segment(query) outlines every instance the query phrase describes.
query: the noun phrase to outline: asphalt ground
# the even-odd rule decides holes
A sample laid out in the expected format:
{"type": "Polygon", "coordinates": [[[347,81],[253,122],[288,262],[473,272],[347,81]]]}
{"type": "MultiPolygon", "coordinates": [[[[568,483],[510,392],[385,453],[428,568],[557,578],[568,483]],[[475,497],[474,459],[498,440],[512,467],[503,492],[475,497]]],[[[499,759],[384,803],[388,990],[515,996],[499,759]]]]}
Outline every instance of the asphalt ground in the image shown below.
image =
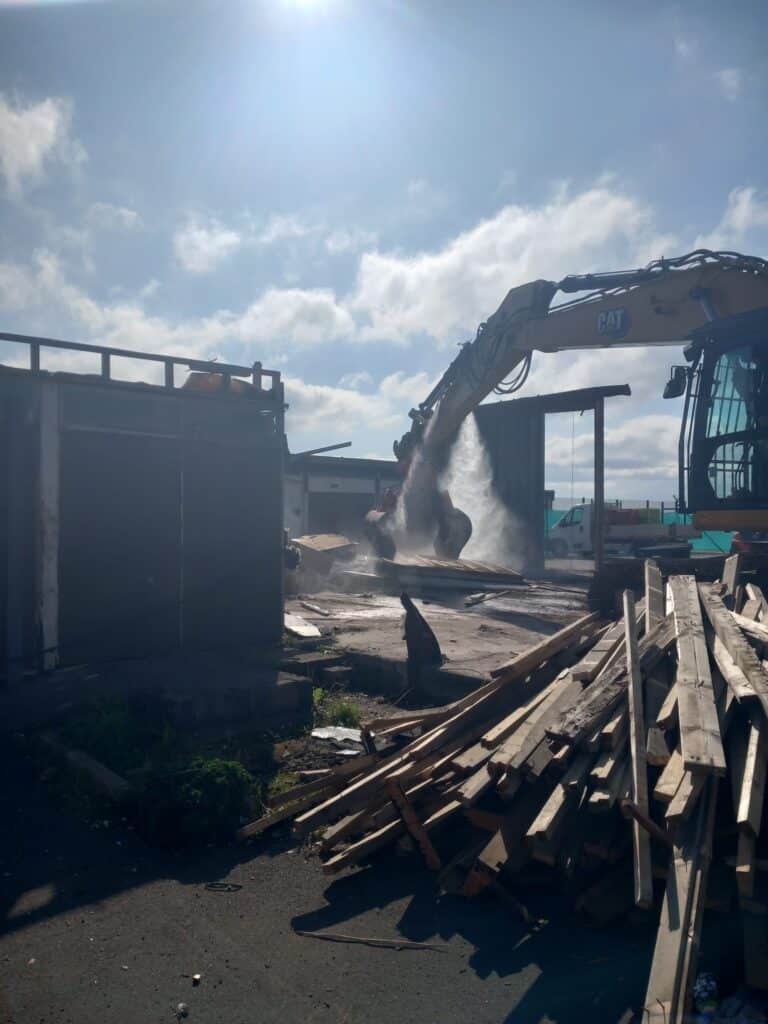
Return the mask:
{"type": "Polygon", "coordinates": [[[529,906],[548,921],[532,931],[497,897],[483,895],[473,901],[436,894],[434,880],[417,855],[381,854],[376,861],[337,877],[323,876],[319,862],[296,848],[287,831],[249,845],[170,853],[150,849],[122,823],[94,829],[53,804],[31,764],[8,747],[0,757],[3,781],[0,787],[0,1020],[5,1024],[81,1024],[174,1022],[179,1002],[186,1004],[190,1024],[290,1024],[294,1022],[459,1024],[616,1022],[626,1008],[642,1002],[654,937],[652,923],[625,923],[603,930],[591,929],[564,908],[561,894],[550,883],[526,894],[529,906]],[[328,929],[361,936],[440,943],[446,950],[394,950],[326,942],[296,935],[295,930],[328,929]]]}

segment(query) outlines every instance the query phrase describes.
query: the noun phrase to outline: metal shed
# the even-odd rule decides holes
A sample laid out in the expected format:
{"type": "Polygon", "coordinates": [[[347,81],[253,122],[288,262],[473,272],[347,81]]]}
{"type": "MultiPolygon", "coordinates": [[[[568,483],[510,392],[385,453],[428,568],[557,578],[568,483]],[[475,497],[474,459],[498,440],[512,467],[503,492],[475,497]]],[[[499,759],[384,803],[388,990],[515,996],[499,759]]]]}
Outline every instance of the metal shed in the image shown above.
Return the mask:
{"type": "Polygon", "coordinates": [[[1,333],[29,357],[27,370],[0,366],[0,623],[0,660],[13,678],[26,666],[47,668],[84,661],[149,656],[164,652],[278,642],[282,626],[282,540],[284,401],[280,374],[257,365],[246,367],[1,333]],[[102,371],[96,375],[41,371],[41,353],[53,348],[96,358],[102,371]],[[115,380],[112,370],[118,359],[131,359],[134,367],[162,370],[162,384],[147,384],[115,380]],[[199,372],[206,391],[180,385],[178,368],[199,372]]]}

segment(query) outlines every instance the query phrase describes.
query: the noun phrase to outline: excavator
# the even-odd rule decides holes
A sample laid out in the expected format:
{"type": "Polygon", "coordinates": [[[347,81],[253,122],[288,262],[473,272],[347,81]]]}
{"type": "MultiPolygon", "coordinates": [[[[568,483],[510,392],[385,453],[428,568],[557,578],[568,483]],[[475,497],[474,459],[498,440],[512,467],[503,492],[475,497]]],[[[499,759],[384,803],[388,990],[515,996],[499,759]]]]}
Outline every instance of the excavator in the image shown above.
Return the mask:
{"type": "Polygon", "coordinates": [[[521,389],[529,374],[533,353],[657,345],[684,345],[685,364],[673,366],[663,397],[684,399],[679,442],[679,511],[693,514],[696,529],[739,531],[745,538],[764,539],[768,530],[768,261],[734,252],[699,249],[680,257],[655,260],[642,269],[568,276],[558,282],[536,280],[510,290],[496,312],[478,328],[475,340],[466,343],[424,401],[410,411],[411,428],[392,446],[405,483],[366,517],[366,533],[380,557],[394,558],[398,544],[419,551],[433,550],[439,558],[457,559],[472,534],[472,523],[440,485],[440,476],[461,423],[492,391],[505,396],[521,389]],[[573,295],[586,294],[553,306],[556,294],[573,295]]]}

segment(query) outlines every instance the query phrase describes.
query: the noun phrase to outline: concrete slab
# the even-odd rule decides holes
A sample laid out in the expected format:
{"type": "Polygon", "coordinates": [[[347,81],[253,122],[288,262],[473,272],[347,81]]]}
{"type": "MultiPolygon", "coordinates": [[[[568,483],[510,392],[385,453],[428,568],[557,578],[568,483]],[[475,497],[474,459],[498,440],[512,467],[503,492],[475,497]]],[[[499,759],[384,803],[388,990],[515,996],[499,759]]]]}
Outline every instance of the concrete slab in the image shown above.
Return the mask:
{"type": "MultiPolygon", "coordinates": [[[[587,608],[586,585],[567,588],[537,581],[511,595],[490,599],[482,604],[467,608],[464,604],[464,594],[447,594],[433,600],[416,598],[415,603],[436,634],[446,661],[426,685],[427,692],[437,700],[448,700],[468,692],[486,679],[491,670],[583,614],[587,608]]],[[[320,629],[329,644],[365,675],[366,684],[387,692],[399,692],[405,688],[407,654],[403,631],[403,609],[398,597],[383,593],[347,594],[325,591],[312,596],[322,607],[332,613],[328,617],[315,616],[299,604],[298,598],[287,601],[286,608],[299,610],[320,629]]]]}

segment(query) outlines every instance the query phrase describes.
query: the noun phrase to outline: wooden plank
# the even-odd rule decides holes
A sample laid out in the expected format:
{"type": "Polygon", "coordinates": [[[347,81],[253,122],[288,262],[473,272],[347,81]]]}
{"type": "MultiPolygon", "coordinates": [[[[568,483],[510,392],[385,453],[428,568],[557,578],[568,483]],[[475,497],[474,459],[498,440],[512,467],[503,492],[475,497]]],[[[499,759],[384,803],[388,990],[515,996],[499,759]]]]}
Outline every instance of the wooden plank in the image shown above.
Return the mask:
{"type": "Polygon", "coordinates": [[[670,582],[677,639],[678,665],[676,678],[678,711],[683,759],[686,768],[721,774],[726,773],[726,762],[720,733],[696,579],[692,576],[672,576],[670,582]]]}
{"type": "Polygon", "coordinates": [[[756,643],[764,648],[768,646],[768,626],[764,623],[759,623],[753,620],[747,618],[731,610],[729,614],[733,622],[748,636],[756,643]]]}
{"type": "MultiPolygon", "coordinates": [[[[582,696],[558,721],[548,726],[547,733],[551,736],[569,743],[580,743],[611,715],[626,693],[628,680],[626,657],[622,656],[601,673],[593,683],[586,687],[582,696]]],[[[663,622],[645,635],[639,642],[640,671],[645,674],[654,667],[674,642],[675,636],[673,619],[669,615],[663,622]]]]}
{"type": "MultiPolygon", "coordinates": [[[[623,596],[626,654],[629,679],[628,693],[629,715],[629,743],[632,783],[633,802],[646,817],[649,813],[645,740],[645,721],[643,703],[643,688],[639,665],[638,645],[632,591],[625,590],[623,596]]],[[[641,907],[651,907],[653,900],[653,885],[650,843],[650,837],[637,820],[632,819],[635,904],[641,907]]]]}
{"type": "Polygon", "coordinates": [[[710,778],[695,815],[681,827],[679,838],[674,847],[644,1004],[641,1018],[650,1024],[682,1024],[686,1010],[686,1000],[689,984],[695,965],[713,833],[716,780],[710,778]]]}
{"type": "Polygon", "coordinates": [[[526,831],[526,839],[530,841],[543,840],[548,841],[552,839],[563,821],[569,808],[578,797],[579,790],[583,788],[588,773],[593,762],[593,757],[587,752],[576,757],[561,783],[557,783],[539,813],[526,831]]]}
{"type": "Polygon", "coordinates": [[[644,565],[645,585],[646,627],[649,631],[664,619],[666,612],[663,580],[657,564],[648,558],[644,565]]]}
{"type": "Polygon", "coordinates": [[[494,785],[497,779],[497,775],[489,770],[488,765],[483,765],[465,780],[457,792],[457,798],[464,807],[471,807],[487,791],[494,785]]]}
{"type": "MultiPolygon", "coordinates": [[[[699,590],[702,606],[715,633],[726,649],[735,663],[741,670],[754,691],[754,698],[760,701],[764,711],[768,714],[768,679],[755,652],[739,628],[744,623],[756,630],[764,630],[768,641],[768,630],[762,626],[728,612],[720,598],[710,590],[703,586],[699,590]]],[[[751,699],[748,695],[744,694],[738,699],[751,699]]],[[[727,674],[723,673],[730,686],[727,674]]]]}
{"type": "Polygon", "coordinates": [[[461,734],[459,746],[474,742],[488,728],[487,719],[477,721],[478,711],[489,712],[499,695],[495,692],[485,695],[444,722],[436,725],[423,736],[406,745],[400,752],[382,760],[376,768],[348,787],[296,818],[293,831],[300,836],[306,835],[318,826],[328,823],[344,814],[363,807],[378,790],[382,790],[387,781],[394,777],[404,781],[421,770],[420,761],[432,755],[436,750],[454,745],[450,758],[457,753],[457,734],[461,734]]]}
{"type": "Polygon", "coordinates": [[[400,815],[407,829],[418,845],[429,868],[438,872],[442,866],[440,858],[433,844],[413,807],[399,783],[392,782],[387,785],[387,790],[400,815]]]}
{"type": "Polygon", "coordinates": [[[499,778],[496,789],[497,794],[502,801],[509,802],[514,798],[523,783],[523,779],[519,772],[511,770],[502,774],[499,778]]]}
{"type": "Polygon", "coordinates": [[[526,779],[531,780],[540,778],[548,769],[553,759],[553,754],[549,739],[544,738],[537,745],[531,753],[522,764],[521,769],[526,779]]]}
{"type": "Polygon", "coordinates": [[[623,743],[628,733],[628,710],[626,706],[619,706],[616,711],[600,730],[599,735],[599,748],[605,750],[614,750],[623,743]]]}
{"type": "Polygon", "coordinates": [[[759,617],[763,609],[762,603],[760,600],[752,599],[748,599],[742,606],[740,613],[744,618],[756,621],[759,621],[759,617]]]}
{"type": "Polygon", "coordinates": [[[657,667],[654,673],[650,673],[645,679],[645,687],[644,691],[645,701],[646,755],[648,763],[654,766],[663,767],[669,759],[670,754],[663,731],[656,723],[658,714],[663,706],[670,688],[657,667]]]}
{"type": "MultiPolygon", "coordinates": [[[[386,823],[322,864],[324,873],[334,873],[349,865],[357,863],[373,852],[389,844],[406,831],[402,818],[397,818],[386,823]]],[[[427,816],[422,823],[425,830],[429,831],[439,826],[462,808],[458,800],[447,800],[443,797],[437,801],[440,805],[435,809],[427,812],[427,816]]]]}
{"type": "Polygon", "coordinates": [[[756,838],[760,834],[768,764],[768,723],[760,711],[755,708],[755,715],[750,724],[745,761],[742,775],[736,816],[738,825],[744,830],[749,830],[756,838]]]}
{"type": "Polygon", "coordinates": [[[331,858],[323,864],[323,873],[333,873],[340,870],[347,865],[356,863],[370,853],[374,852],[391,842],[405,831],[405,825],[399,817],[387,823],[331,858]]]}
{"type": "Polygon", "coordinates": [[[746,583],[745,588],[748,600],[757,601],[760,605],[760,611],[753,617],[759,622],[768,611],[768,603],[760,586],[753,583],[746,583]]]}
{"type": "Polygon", "coordinates": [[[736,863],[735,869],[737,885],[740,896],[751,899],[754,893],[755,879],[755,838],[751,833],[741,832],[738,839],[736,863]]]}
{"type": "Polygon", "coordinates": [[[491,677],[503,683],[522,678],[535,668],[567,646],[570,641],[586,632],[594,632],[599,622],[598,612],[585,615],[515,658],[491,671],[491,677]]]}
{"type": "Polygon", "coordinates": [[[671,755],[663,731],[657,727],[652,727],[648,729],[646,740],[646,756],[648,764],[656,767],[664,767],[668,762],[671,755]]]}
{"type": "Polygon", "coordinates": [[[547,786],[541,781],[535,785],[526,787],[515,799],[505,817],[505,824],[489,841],[478,855],[477,866],[495,876],[500,870],[513,871],[518,870],[530,859],[530,852],[523,840],[529,826],[538,813],[548,794],[547,786]]]}
{"type": "Polygon", "coordinates": [[[657,715],[656,720],[657,725],[660,729],[665,730],[672,728],[677,722],[678,714],[678,703],[677,705],[678,692],[677,685],[673,684],[668,693],[657,715]]]}
{"type": "Polygon", "coordinates": [[[726,592],[730,597],[734,597],[739,580],[741,569],[742,557],[740,552],[725,559],[721,581],[726,588],[726,592]]]}
{"type": "Polygon", "coordinates": [[[476,827],[494,834],[504,826],[504,815],[473,807],[467,807],[463,809],[463,815],[470,823],[476,827]]]}
{"type": "Polygon", "coordinates": [[[658,779],[653,791],[654,798],[659,802],[668,803],[672,800],[679,786],[685,772],[682,755],[679,748],[672,752],[670,759],[658,779]]]}
{"type": "Polygon", "coordinates": [[[559,684],[548,697],[492,755],[490,761],[492,765],[520,769],[537,745],[544,739],[548,725],[579,698],[583,692],[581,684],[571,678],[569,670],[565,670],[564,674],[559,679],[559,684]]]}
{"type": "MultiPolygon", "coordinates": [[[[572,672],[574,678],[582,682],[592,681],[604,668],[615,653],[621,647],[623,640],[623,622],[620,620],[611,626],[578,664],[573,667],[572,672]]],[[[645,610],[645,600],[636,603],[636,615],[639,621],[645,610]]]]}
{"type": "Polygon", "coordinates": [[[599,757],[590,775],[590,780],[594,787],[600,789],[607,788],[616,772],[623,771],[626,762],[627,750],[627,736],[624,742],[616,749],[603,752],[599,757]]]}
{"type": "Polygon", "coordinates": [[[490,750],[496,747],[519,727],[557,688],[560,675],[547,686],[524,704],[514,710],[489,730],[481,739],[481,744],[490,750]]]}
{"type": "Polygon", "coordinates": [[[481,741],[468,747],[453,757],[449,765],[458,772],[470,772],[480,767],[489,758],[491,751],[483,746],[481,738],[481,741]]]}
{"type": "Polygon", "coordinates": [[[714,631],[710,629],[706,631],[707,643],[714,661],[726,682],[733,691],[737,699],[744,700],[756,699],[755,691],[742,670],[733,659],[726,647],[714,631]]]}
{"type": "Polygon", "coordinates": [[[665,819],[669,822],[677,822],[683,820],[688,820],[704,788],[707,776],[704,772],[687,770],[684,771],[677,789],[665,812],[665,819]]]}
{"type": "Polygon", "coordinates": [[[588,810],[592,812],[603,813],[608,811],[629,792],[631,796],[632,784],[632,771],[629,759],[627,759],[622,769],[614,774],[609,781],[605,789],[596,789],[591,793],[587,803],[588,810]]]}

